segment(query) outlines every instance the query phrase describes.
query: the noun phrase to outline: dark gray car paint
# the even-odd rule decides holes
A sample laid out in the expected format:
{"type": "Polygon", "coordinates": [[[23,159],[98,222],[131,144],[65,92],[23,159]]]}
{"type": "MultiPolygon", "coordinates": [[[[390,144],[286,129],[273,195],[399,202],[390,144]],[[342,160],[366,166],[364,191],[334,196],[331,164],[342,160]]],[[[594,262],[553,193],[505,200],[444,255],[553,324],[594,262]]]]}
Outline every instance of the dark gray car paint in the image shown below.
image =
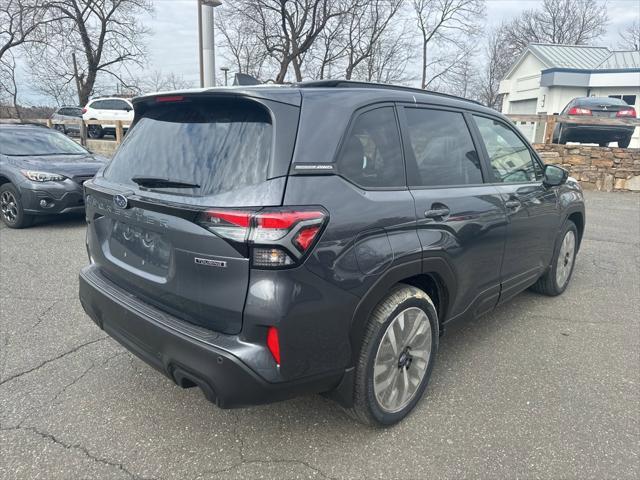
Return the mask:
{"type": "MultiPolygon", "coordinates": [[[[524,185],[494,185],[488,177],[485,184],[452,188],[363,190],[332,171],[317,175],[311,170],[298,171],[288,165],[333,163],[348,127],[357,109],[379,103],[434,105],[486,115],[509,122],[500,114],[472,103],[416,92],[358,88],[249,88],[230,91],[214,90],[212,95],[234,95],[257,99],[267,105],[294,103],[294,98],[302,98],[293,156],[282,163],[289,172],[280,202],[268,195],[268,205],[321,206],[329,212],[329,222],[316,246],[300,267],[283,270],[246,269],[246,274],[228,270],[197,273],[191,256],[211,253],[211,258],[225,257],[239,264],[247,258],[192,222],[200,205],[167,195],[119,189],[100,176],[86,185],[86,193],[107,202],[102,206],[88,202],[89,247],[94,263],[87,271],[97,271],[115,285],[124,286],[148,302],[176,317],[176,321],[193,322],[219,332],[214,340],[202,340],[234,357],[267,382],[282,382],[283,392],[291,382],[315,376],[324,380],[308,390],[320,392],[329,376],[337,385],[344,371],[341,401],[348,406],[350,376],[366,323],[373,308],[396,283],[425,274],[439,282],[441,322],[473,317],[491,310],[502,299],[525,289],[537,279],[528,270],[535,267],[536,276],[548,268],[555,243],[555,235],[571,213],[585,214],[580,188],[572,183],[550,188],[537,181],[524,185]],[[166,222],[166,234],[176,249],[166,281],[144,284],[144,267],[132,272],[116,268],[104,248],[109,233],[99,223],[112,223],[115,217],[106,204],[117,193],[125,193],[132,201],[136,225],[158,233],[164,229],[148,219],[166,222]],[[265,345],[266,326],[279,326],[283,363],[277,368],[265,345]],[[452,212],[442,221],[425,220],[423,212],[438,202],[446,204],[452,212]],[[509,213],[504,201],[514,194],[522,200],[522,209],[509,213]]],[[[88,312],[101,325],[109,321],[109,312],[96,312],[102,294],[83,279],[81,298],[88,312]]],[[[161,351],[164,373],[177,379],[172,372],[186,352],[161,351]]],[[[245,197],[209,206],[255,206],[245,197]]],[[[202,371],[197,364],[183,366],[199,377],[202,371]]],[[[486,152],[480,150],[484,172],[488,172],[486,152]]],[[[275,120],[292,128],[291,111],[288,120],[275,120]]],[[[233,398],[225,398],[225,405],[234,404],[233,398]]],[[[143,97],[135,105],[151,100],[143,97]]],[[[273,174],[283,171],[279,164],[273,174]]],[[[255,404],[268,400],[255,398],[255,404]]]]}
{"type": "MultiPolygon", "coordinates": [[[[80,212],[84,210],[84,205],[82,184],[88,179],[93,177],[100,168],[104,167],[108,159],[88,152],[84,155],[26,156],[10,156],[0,154],[0,183],[9,182],[15,186],[22,200],[25,212],[32,215],[47,215],[56,213],[80,212]],[[35,182],[27,179],[19,170],[45,171],[51,173],[64,175],[68,178],[63,181],[53,182],[35,182]],[[55,205],[49,209],[40,207],[39,202],[43,197],[55,200],[55,205]]],[[[0,127],[8,130],[12,128],[29,129],[40,129],[44,127],[25,125],[0,127]]]]}

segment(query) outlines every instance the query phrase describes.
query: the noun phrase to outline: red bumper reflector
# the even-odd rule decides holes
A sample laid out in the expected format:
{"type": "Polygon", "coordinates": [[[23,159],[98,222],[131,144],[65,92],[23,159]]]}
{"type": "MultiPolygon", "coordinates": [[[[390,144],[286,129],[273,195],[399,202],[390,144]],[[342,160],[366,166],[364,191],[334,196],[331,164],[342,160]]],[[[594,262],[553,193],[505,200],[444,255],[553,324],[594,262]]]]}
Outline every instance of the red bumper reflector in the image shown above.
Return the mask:
{"type": "Polygon", "coordinates": [[[267,345],[274,359],[279,366],[280,364],[280,351],[278,329],[272,326],[268,328],[267,335],[267,345]]]}

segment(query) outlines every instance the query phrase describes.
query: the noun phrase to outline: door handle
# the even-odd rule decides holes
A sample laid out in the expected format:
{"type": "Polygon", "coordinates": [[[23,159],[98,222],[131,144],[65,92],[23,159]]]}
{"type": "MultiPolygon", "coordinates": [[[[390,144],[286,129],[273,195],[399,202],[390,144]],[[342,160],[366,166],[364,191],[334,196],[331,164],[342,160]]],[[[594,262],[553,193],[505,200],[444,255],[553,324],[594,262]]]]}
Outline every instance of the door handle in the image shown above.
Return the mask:
{"type": "Polygon", "coordinates": [[[449,208],[445,206],[441,205],[436,208],[432,208],[436,205],[433,205],[431,209],[426,210],[424,213],[425,218],[437,220],[449,216],[450,212],[449,208]]]}
{"type": "Polygon", "coordinates": [[[515,209],[521,206],[521,202],[519,200],[515,199],[510,199],[512,200],[508,200],[505,202],[505,206],[509,209],[515,209]]]}

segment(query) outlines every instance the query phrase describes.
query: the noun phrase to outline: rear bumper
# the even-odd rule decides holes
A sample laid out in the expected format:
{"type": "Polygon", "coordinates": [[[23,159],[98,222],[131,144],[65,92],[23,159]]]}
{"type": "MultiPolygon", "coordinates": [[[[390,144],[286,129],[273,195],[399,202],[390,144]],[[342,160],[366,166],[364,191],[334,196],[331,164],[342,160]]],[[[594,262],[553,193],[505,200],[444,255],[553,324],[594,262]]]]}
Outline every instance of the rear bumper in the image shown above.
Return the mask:
{"type": "Polygon", "coordinates": [[[183,387],[199,386],[207,398],[222,408],[229,408],[261,404],[290,398],[303,393],[318,393],[331,390],[341,381],[344,371],[287,382],[271,383],[266,381],[243,361],[243,356],[252,355],[252,348],[245,342],[239,342],[237,336],[222,335],[180,320],[145,303],[116,286],[97,271],[96,266],[88,266],[81,271],[79,281],[79,296],[84,309],[99,327],[133,353],[183,387]]]}
{"type": "Polygon", "coordinates": [[[616,126],[586,125],[570,124],[562,123],[562,136],[567,140],[585,141],[586,142],[590,141],[594,142],[622,140],[632,136],[634,131],[635,127],[616,126]]]}

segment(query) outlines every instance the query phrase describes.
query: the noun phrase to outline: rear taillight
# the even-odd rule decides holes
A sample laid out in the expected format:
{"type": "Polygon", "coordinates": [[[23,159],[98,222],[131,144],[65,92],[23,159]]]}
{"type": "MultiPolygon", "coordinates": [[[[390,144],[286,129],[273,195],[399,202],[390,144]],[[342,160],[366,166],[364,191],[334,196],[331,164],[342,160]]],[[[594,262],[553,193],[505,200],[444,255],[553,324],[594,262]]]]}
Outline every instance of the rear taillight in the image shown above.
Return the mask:
{"type": "Polygon", "coordinates": [[[636,117],[636,113],[635,108],[630,107],[623,110],[618,111],[616,115],[618,117],[629,117],[634,118],[636,117]]]}
{"type": "Polygon", "coordinates": [[[567,113],[569,115],[592,115],[592,111],[590,109],[579,107],[571,107],[567,113]]]}
{"type": "Polygon", "coordinates": [[[308,253],[318,237],[327,218],[326,213],[319,209],[288,209],[252,211],[225,209],[212,209],[204,211],[197,219],[197,223],[219,236],[234,242],[246,243],[252,246],[252,263],[254,267],[263,268],[278,268],[291,266],[296,264],[308,253]]]}
{"type": "Polygon", "coordinates": [[[82,114],[85,114],[87,112],[87,108],[85,107],[86,108],[82,108],[82,114]]]}
{"type": "Polygon", "coordinates": [[[244,242],[248,240],[249,230],[251,219],[253,212],[229,210],[207,210],[199,216],[198,223],[219,236],[228,239],[238,242],[244,242]]]}

